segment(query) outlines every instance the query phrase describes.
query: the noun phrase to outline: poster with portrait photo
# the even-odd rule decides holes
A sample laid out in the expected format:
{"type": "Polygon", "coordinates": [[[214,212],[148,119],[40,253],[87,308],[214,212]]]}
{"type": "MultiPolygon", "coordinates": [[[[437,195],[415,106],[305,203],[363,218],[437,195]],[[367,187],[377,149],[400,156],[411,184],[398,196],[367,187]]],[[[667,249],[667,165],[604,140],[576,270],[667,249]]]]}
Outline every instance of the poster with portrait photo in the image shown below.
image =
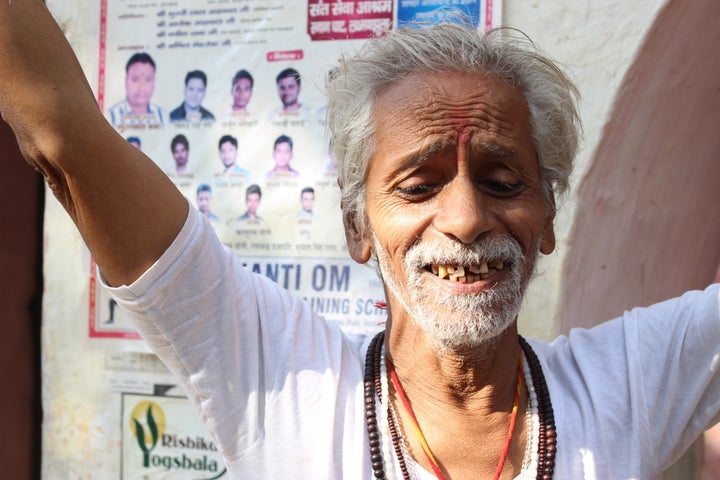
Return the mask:
{"type": "MultiPolygon", "coordinates": [[[[381,35],[398,23],[398,14],[421,16],[426,14],[404,0],[308,0],[293,2],[278,0],[220,2],[191,0],[152,2],[132,0],[101,0],[100,57],[98,76],[98,103],[118,131],[156,162],[194,206],[209,219],[221,241],[230,248],[252,269],[271,278],[306,300],[318,311],[350,332],[372,332],[386,315],[373,305],[385,295],[374,270],[349,260],[340,213],[335,161],[325,127],[326,101],[322,91],[341,52],[353,52],[372,36],[381,35]]],[[[98,285],[92,268],[89,338],[115,339],[122,348],[144,350],[128,321],[98,285]]],[[[495,22],[502,7],[499,1],[455,0],[445,3],[444,9],[461,9],[482,24],[490,11],[495,22]]]]}

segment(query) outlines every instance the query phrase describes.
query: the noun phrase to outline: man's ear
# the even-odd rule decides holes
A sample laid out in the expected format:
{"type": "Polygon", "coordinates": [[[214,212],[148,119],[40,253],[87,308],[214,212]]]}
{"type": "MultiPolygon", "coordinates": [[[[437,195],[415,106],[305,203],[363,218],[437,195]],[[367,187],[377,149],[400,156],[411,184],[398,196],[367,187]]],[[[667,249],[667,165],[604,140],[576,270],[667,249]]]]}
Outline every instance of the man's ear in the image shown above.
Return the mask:
{"type": "Polygon", "coordinates": [[[367,263],[371,257],[371,247],[370,242],[361,235],[357,227],[354,214],[343,212],[343,225],[344,225],[346,241],[351,258],[358,263],[363,264],[367,263]]]}
{"type": "Polygon", "coordinates": [[[543,228],[540,245],[540,252],[547,255],[553,252],[556,244],[556,240],[554,230],[554,220],[556,209],[554,195],[551,194],[548,209],[548,215],[543,228]]]}
{"type": "Polygon", "coordinates": [[[553,252],[555,247],[556,241],[554,232],[553,221],[552,219],[549,219],[544,229],[540,245],[540,252],[547,255],[553,252]]]}

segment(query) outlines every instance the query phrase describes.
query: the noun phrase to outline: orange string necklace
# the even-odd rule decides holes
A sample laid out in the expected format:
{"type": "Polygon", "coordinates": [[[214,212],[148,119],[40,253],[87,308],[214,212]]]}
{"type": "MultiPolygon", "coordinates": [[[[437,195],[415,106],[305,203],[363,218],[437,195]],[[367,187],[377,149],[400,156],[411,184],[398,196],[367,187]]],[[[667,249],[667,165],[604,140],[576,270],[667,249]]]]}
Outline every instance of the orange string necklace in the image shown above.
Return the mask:
{"type": "MultiPolygon", "coordinates": [[[[426,458],[430,464],[434,474],[438,480],[445,480],[444,475],[424,436],[417,420],[392,363],[387,357],[386,360],[387,369],[392,383],[404,407],[410,418],[415,435],[421,445],[426,458]]],[[[512,438],[515,427],[523,379],[522,356],[522,351],[520,351],[520,355],[515,396],[513,407],[511,412],[511,416],[505,442],[495,474],[494,479],[498,480],[501,474],[509,452],[512,438]]]]}

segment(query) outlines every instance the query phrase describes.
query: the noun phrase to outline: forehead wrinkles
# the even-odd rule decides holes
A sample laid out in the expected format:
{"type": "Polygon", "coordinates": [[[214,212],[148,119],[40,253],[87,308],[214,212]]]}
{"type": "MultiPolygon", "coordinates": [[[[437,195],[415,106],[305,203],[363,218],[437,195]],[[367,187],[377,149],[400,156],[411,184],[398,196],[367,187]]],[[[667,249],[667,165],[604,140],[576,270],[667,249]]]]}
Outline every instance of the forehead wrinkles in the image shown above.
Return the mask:
{"type": "Polygon", "coordinates": [[[526,119],[527,108],[522,94],[498,78],[468,75],[436,74],[425,78],[417,76],[408,78],[398,83],[387,86],[379,92],[376,108],[376,114],[381,114],[380,118],[376,117],[380,128],[404,134],[412,133],[418,135],[418,140],[438,135],[459,142],[467,142],[473,133],[480,132],[494,138],[517,139],[523,126],[517,124],[517,112],[522,111],[526,119]]]}
{"type": "Polygon", "coordinates": [[[484,132],[493,136],[504,137],[513,136],[512,131],[515,125],[509,119],[510,115],[494,101],[486,95],[473,92],[474,93],[463,98],[451,98],[434,95],[432,103],[419,104],[415,107],[413,117],[408,119],[410,124],[415,124],[420,133],[424,135],[451,135],[460,143],[466,143],[473,132],[484,132]]]}

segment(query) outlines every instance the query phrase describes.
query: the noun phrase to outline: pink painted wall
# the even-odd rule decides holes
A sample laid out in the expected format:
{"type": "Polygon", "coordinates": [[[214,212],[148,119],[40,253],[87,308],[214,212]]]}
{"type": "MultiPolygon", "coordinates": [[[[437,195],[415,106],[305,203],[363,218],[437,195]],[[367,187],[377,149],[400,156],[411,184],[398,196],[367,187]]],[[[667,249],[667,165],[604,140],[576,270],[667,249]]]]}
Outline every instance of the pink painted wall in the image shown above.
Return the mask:
{"type": "Polygon", "coordinates": [[[559,330],[564,333],[574,326],[590,326],[620,314],[629,307],[649,304],[711,283],[720,259],[720,2],[712,0],[693,1],[671,0],[659,13],[622,85],[589,169],[578,190],[576,215],[569,240],[559,303],[559,330]]]}

